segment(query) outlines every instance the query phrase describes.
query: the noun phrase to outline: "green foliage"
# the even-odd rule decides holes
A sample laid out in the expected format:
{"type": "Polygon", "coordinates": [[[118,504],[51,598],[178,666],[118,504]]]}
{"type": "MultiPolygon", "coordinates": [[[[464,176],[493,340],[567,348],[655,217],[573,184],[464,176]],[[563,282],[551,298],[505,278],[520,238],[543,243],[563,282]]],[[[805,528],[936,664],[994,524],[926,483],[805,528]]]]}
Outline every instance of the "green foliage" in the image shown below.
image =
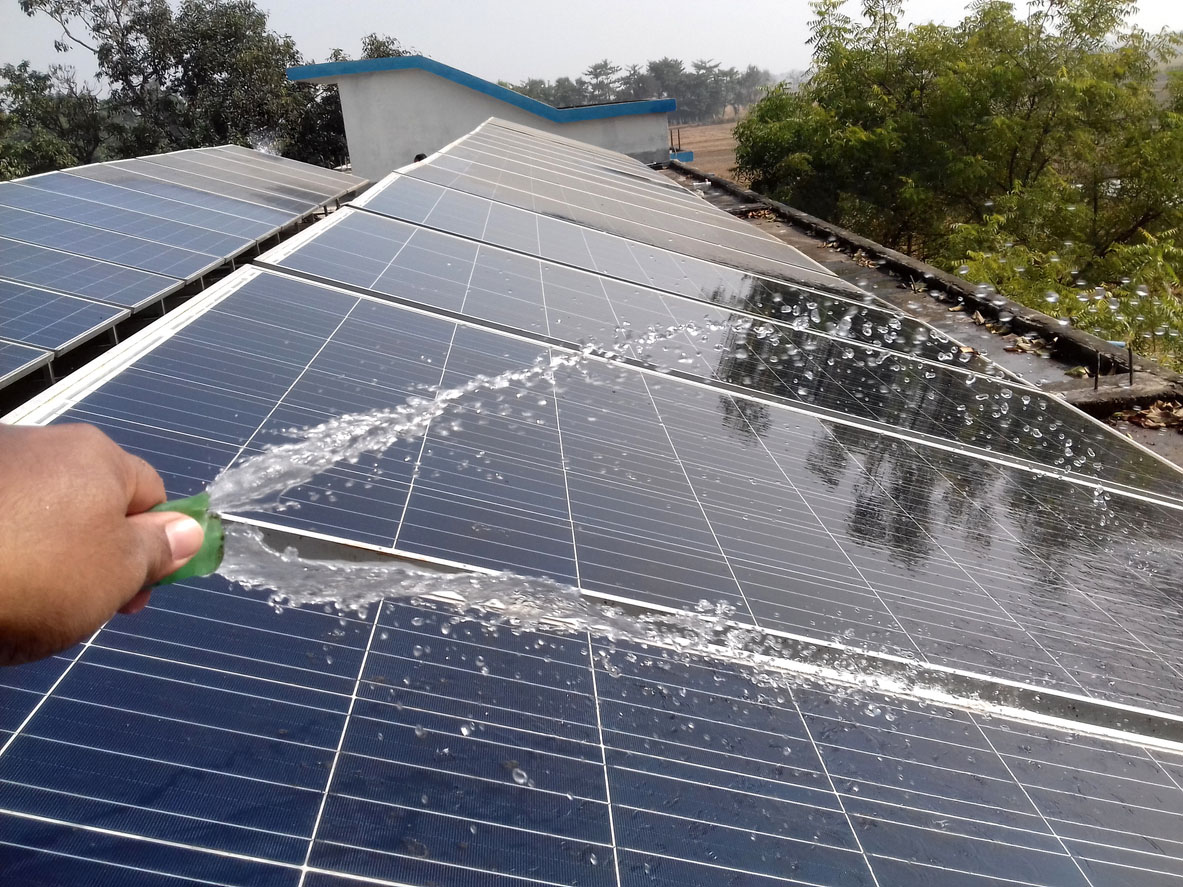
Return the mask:
{"type": "Polygon", "coordinates": [[[1175,346],[1164,325],[1179,325],[1179,281],[1174,275],[1183,238],[1183,78],[1172,78],[1163,92],[1160,70],[1182,41],[1178,33],[1149,34],[1129,25],[1132,0],[1036,0],[1021,19],[1010,2],[982,0],[958,26],[901,26],[902,0],[863,0],[858,18],[845,14],[845,0],[813,0],[813,69],[800,90],[773,89],[736,128],[738,170],[759,190],[949,269],[965,265],[968,277],[1112,338],[1135,338],[1152,350],[1175,346]]]}
{"type": "Polygon", "coordinates": [[[696,60],[688,71],[681,60],[666,57],[648,62],[646,66],[631,65],[623,69],[606,59],[594,63],[575,81],[563,76],[552,83],[543,79],[532,78],[510,87],[521,93],[557,107],[672,97],[678,100],[678,109],[672,117],[673,122],[687,123],[714,120],[723,116],[728,107],[736,109],[750,105],[772,81],[772,74],[753,65],[741,72],[734,68],[723,69],[719,63],[708,60],[696,60]]]}
{"type": "Polygon", "coordinates": [[[0,177],[6,179],[101,160],[107,136],[105,105],[93,91],[79,84],[72,69],[58,66],[45,73],[32,70],[26,61],[18,65],[4,65],[0,71],[0,177]]]}

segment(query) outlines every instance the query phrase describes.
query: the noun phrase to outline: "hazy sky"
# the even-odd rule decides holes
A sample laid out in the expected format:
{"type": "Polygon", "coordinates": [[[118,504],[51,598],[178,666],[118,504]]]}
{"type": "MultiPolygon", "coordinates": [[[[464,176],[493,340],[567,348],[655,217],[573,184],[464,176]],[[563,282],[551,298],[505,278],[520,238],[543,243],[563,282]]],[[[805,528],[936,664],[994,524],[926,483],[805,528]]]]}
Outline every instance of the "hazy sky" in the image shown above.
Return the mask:
{"type": "MultiPolygon", "coordinates": [[[[639,0],[595,0],[589,3],[562,3],[551,0],[422,0],[412,3],[389,0],[255,0],[269,12],[272,29],[292,35],[304,56],[323,62],[334,46],[357,55],[361,36],[372,31],[389,34],[437,60],[491,80],[520,81],[528,77],[576,76],[592,63],[606,57],[623,66],[669,55],[688,62],[705,57],[739,68],[752,63],[778,74],[808,66],[809,51],[804,41],[809,12],[806,0],[686,0],[675,3],[656,3],[639,0]]],[[[0,0],[0,62],[30,61],[39,69],[55,62],[69,62],[88,75],[94,69],[86,53],[77,49],[63,56],[53,52],[52,43],[60,30],[45,18],[29,19],[20,12],[17,0],[0,0]]],[[[1146,29],[1183,28],[1183,5],[1177,0],[1142,0],[1137,22],[1146,29]]],[[[964,15],[964,0],[908,0],[905,7],[909,20],[955,22],[964,15]]]]}

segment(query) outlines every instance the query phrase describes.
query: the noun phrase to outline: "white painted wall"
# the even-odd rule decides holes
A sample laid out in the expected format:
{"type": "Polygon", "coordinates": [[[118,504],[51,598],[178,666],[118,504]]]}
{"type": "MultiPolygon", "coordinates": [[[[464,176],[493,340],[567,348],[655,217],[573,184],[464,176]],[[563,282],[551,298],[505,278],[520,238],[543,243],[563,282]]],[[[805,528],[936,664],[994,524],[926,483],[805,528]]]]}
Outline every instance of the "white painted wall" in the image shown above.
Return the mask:
{"type": "Polygon", "coordinates": [[[668,159],[668,122],[666,113],[642,114],[558,124],[426,71],[406,69],[327,77],[324,81],[338,83],[353,174],[376,181],[397,168],[412,162],[417,153],[430,154],[469,132],[492,116],[628,154],[647,163],[668,159]]]}

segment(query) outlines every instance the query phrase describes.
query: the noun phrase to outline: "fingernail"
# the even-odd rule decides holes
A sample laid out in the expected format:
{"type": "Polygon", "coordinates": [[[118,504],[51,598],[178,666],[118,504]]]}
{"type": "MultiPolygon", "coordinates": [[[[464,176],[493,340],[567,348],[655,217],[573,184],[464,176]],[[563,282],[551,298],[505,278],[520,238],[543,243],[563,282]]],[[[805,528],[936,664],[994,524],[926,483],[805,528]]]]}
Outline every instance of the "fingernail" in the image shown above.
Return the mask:
{"type": "Polygon", "coordinates": [[[204,532],[200,524],[192,518],[185,516],[172,521],[165,526],[165,531],[173,559],[178,560],[190,558],[198,552],[204,540],[204,532]]]}

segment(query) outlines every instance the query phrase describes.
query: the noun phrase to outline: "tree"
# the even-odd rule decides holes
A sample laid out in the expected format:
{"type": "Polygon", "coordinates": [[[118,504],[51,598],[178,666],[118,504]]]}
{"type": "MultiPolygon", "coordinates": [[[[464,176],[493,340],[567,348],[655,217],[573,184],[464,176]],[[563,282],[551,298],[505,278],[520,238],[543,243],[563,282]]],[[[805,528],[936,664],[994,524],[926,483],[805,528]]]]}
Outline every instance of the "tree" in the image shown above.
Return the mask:
{"type": "MultiPolygon", "coordinates": [[[[1058,310],[1104,332],[1118,332],[1123,287],[1151,286],[1117,267],[1148,251],[1171,265],[1169,245],[1181,243],[1173,232],[1183,228],[1183,123],[1177,109],[1159,100],[1154,89],[1159,66],[1180,44],[1180,34],[1149,34],[1129,24],[1132,0],[1038,0],[1021,19],[1008,2],[983,0],[959,26],[901,26],[901,0],[863,0],[861,21],[845,14],[843,0],[814,0],[811,39],[814,55],[809,80],[794,92],[783,86],[771,90],[736,128],[738,169],[755,187],[882,242],[951,268],[967,263],[969,274],[1011,296],[1015,289],[1045,308],[1048,289],[1058,310]],[[1081,281],[1092,295],[1080,300],[1081,281]],[[1037,296],[1018,277],[1039,288],[1037,296]]],[[[1174,298],[1164,275],[1155,299],[1174,298]]]]}
{"type": "Polygon", "coordinates": [[[6,65],[0,68],[0,117],[3,121],[0,134],[0,179],[28,175],[101,160],[108,137],[106,112],[102,101],[90,87],[79,83],[73,68],[54,66],[48,74],[32,70],[27,61],[16,65],[6,65]]]}
{"type": "Polygon", "coordinates": [[[606,58],[591,65],[584,72],[588,101],[592,103],[605,103],[613,101],[616,91],[616,80],[622,69],[618,66],[614,65],[606,58]]]}
{"type": "Polygon", "coordinates": [[[560,108],[580,105],[586,103],[587,97],[582,80],[575,82],[566,77],[560,77],[553,82],[552,93],[553,105],[560,108]]]}
{"type": "Polygon", "coordinates": [[[637,101],[651,99],[658,96],[659,90],[655,78],[639,65],[634,64],[626,67],[618,82],[617,99],[621,101],[637,101]]]}

